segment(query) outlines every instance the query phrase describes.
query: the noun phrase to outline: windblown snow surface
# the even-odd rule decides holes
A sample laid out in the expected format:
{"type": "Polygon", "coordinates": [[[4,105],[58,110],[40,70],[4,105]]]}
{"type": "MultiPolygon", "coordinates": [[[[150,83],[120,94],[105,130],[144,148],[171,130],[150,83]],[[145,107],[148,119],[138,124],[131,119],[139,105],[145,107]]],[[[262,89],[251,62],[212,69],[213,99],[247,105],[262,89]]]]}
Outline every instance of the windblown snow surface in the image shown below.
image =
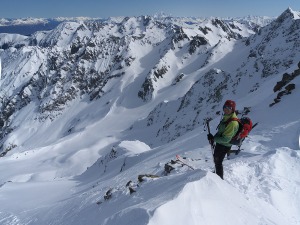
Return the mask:
{"type": "MultiPolygon", "coordinates": [[[[112,108],[106,117],[86,127],[81,131],[39,148],[33,146],[41,144],[38,139],[25,142],[27,147],[17,149],[1,159],[0,167],[1,175],[0,197],[1,201],[0,210],[1,224],[71,224],[75,225],[90,224],[148,224],[152,225],[185,224],[215,224],[256,224],[263,225],[268,224],[293,225],[300,224],[300,196],[299,192],[300,176],[299,129],[300,125],[298,99],[300,95],[298,90],[287,101],[270,108],[265,103],[270,99],[264,100],[260,97],[272,94],[263,92],[247,99],[254,106],[250,116],[259,124],[245,141],[239,154],[224,160],[224,181],[213,173],[213,166],[211,149],[206,139],[206,132],[202,127],[190,132],[170,143],[153,148],[138,140],[127,140],[123,130],[147,108],[133,109],[121,107],[112,108]],[[167,176],[164,172],[164,164],[175,158],[175,154],[180,154],[195,170],[179,165],[167,176]],[[130,194],[126,185],[130,180],[137,185],[135,193],[130,194]],[[153,174],[158,178],[148,178],[142,182],[137,182],[138,175],[153,174]],[[109,189],[112,189],[112,197],[105,201],[103,197],[109,189]],[[102,149],[116,149],[115,154],[110,151],[104,154],[102,149]]],[[[43,128],[49,130],[49,140],[57,135],[54,124],[45,124],[43,128]]],[[[31,132],[38,132],[31,123],[22,136],[25,141],[31,132]]],[[[27,111],[19,115],[19,119],[25,121],[29,115],[30,106],[27,111]]],[[[212,131],[216,127],[219,117],[210,123],[212,131]]],[[[99,110],[96,105],[89,109],[92,112],[99,110]]],[[[70,119],[65,118],[59,125],[68,123],[70,119]]],[[[87,114],[95,119],[94,113],[87,114]]],[[[86,110],[82,110],[82,116],[86,114],[86,110]]],[[[79,103],[77,109],[83,109],[79,103]]],[[[296,85],[300,85],[299,78],[296,85]]]]}
{"type": "MultiPolygon", "coordinates": [[[[273,91],[273,87],[282,76],[283,71],[264,81],[257,90],[242,97],[232,96],[237,103],[237,110],[251,105],[251,110],[248,115],[257,125],[243,143],[242,150],[238,155],[232,154],[224,160],[224,181],[213,173],[214,167],[211,148],[206,138],[207,130],[201,125],[170,142],[164,142],[151,138],[155,128],[139,126],[158,103],[171,103],[181,97],[188,91],[195,79],[195,74],[190,75],[178,85],[177,89],[171,86],[159,90],[153,100],[142,105],[132,91],[141,87],[133,81],[137,78],[124,76],[121,83],[115,84],[117,91],[108,94],[97,100],[90,102],[85,99],[74,100],[61,116],[52,121],[46,119],[42,124],[36,119],[35,102],[30,103],[16,114],[14,121],[14,130],[7,139],[17,146],[0,159],[0,225],[168,225],[300,225],[300,130],[299,103],[300,89],[296,88],[290,95],[283,96],[281,102],[269,107],[276,95],[273,91]],[[174,169],[169,173],[165,173],[165,165],[176,159],[177,153],[194,169],[178,164],[173,165],[174,169]],[[143,175],[143,181],[138,180],[138,175],[143,175]],[[129,186],[136,192],[130,193],[129,186]],[[66,132],[72,128],[72,132],[66,132]]],[[[211,131],[215,132],[221,116],[212,115],[213,119],[210,124],[211,131]]],[[[300,87],[300,76],[292,80],[296,87],[300,87]]],[[[173,114],[172,107],[169,107],[165,114],[173,114]]],[[[136,72],[140,69],[137,64],[136,72]]]]}

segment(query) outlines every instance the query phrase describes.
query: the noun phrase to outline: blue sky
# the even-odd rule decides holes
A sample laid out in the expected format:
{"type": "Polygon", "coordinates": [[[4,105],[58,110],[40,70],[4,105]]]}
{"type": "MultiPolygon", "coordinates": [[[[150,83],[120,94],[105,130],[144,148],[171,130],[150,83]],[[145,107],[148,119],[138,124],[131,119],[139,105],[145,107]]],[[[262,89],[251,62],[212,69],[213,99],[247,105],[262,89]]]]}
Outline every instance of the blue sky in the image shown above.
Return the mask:
{"type": "Polygon", "coordinates": [[[211,0],[1,0],[0,14],[0,18],[13,18],[36,17],[46,18],[65,17],[74,17],[81,16],[106,18],[112,16],[129,16],[152,15],[162,12],[168,15],[174,16],[219,17],[237,17],[250,15],[259,16],[278,16],[286,9],[290,7],[295,11],[300,11],[300,0],[211,0]]]}

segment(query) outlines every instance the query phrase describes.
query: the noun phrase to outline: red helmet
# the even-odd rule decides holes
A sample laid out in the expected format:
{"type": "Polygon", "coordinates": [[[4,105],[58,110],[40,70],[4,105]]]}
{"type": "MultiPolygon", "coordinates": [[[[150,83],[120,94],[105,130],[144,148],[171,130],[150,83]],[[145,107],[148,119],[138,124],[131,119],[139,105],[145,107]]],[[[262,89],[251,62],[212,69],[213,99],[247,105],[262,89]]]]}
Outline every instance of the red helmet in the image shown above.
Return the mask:
{"type": "Polygon", "coordinates": [[[236,103],[234,101],[230,100],[226,100],[226,103],[225,101],[223,108],[224,106],[229,107],[234,111],[235,111],[236,105],[236,103]]]}

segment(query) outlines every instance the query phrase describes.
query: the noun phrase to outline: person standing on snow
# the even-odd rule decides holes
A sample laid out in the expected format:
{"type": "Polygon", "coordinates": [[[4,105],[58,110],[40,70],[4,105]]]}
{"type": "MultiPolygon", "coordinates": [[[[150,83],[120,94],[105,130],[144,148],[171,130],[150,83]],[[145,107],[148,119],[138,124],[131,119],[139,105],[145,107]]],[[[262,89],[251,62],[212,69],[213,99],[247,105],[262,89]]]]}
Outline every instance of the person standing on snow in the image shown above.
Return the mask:
{"type": "Polygon", "coordinates": [[[224,115],[219,125],[218,126],[218,130],[217,132],[214,136],[210,133],[207,135],[208,139],[211,144],[216,143],[213,154],[215,166],[216,174],[222,178],[223,180],[223,167],[222,163],[224,159],[226,154],[230,151],[232,144],[230,144],[231,139],[234,137],[237,132],[239,128],[239,124],[237,120],[232,120],[233,118],[237,118],[237,116],[235,112],[236,104],[235,102],[231,100],[227,100],[224,105],[223,108],[224,115]]]}

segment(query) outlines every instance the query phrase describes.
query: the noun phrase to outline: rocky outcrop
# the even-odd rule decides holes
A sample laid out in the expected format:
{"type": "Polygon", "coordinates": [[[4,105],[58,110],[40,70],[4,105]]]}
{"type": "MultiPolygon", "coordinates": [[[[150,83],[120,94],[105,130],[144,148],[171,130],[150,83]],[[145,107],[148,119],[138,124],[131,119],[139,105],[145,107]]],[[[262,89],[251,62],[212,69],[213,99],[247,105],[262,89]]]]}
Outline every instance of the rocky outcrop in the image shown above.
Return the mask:
{"type": "Polygon", "coordinates": [[[278,92],[277,96],[274,100],[274,102],[270,104],[270,107],[281,101],[281,99],[284,95],[288,95],[292,93],[292,89],[293,91],[296,87],[297,86],[293,83],[290,82],[296,78],[296,77],[300,75],[300,61],[298,64],[298,69],[297,69],[290,74],[288,73],[284,73],[282,77],[281,81],[277,82],[273,89],[274,92],[278,92]],[[281,89],[285,88],[284,89],[284,90],[281,89]]]}

